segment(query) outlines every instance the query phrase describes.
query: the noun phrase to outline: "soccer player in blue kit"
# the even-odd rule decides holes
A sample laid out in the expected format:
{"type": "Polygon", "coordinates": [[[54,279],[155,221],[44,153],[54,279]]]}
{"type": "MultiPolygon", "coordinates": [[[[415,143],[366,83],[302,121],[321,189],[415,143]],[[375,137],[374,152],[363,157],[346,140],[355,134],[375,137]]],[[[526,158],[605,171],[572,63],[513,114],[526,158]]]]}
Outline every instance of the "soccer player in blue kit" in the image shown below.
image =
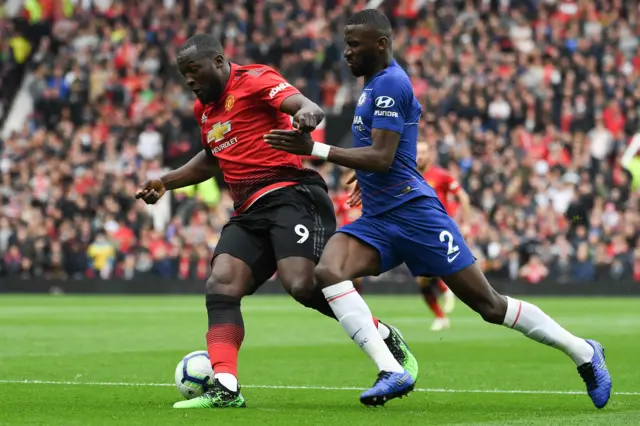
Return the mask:
{"type": "Polygon", "coordinates": [[[587,389],[588,394],[597,408],[604,408],[610,397],[612,382],[605,363],[604,349],[599,342],[575,337],[537,307],[529,303],[498,294],[488,283],[455,223],[448,215],[433,190],[424,180],[416,167],[416,158],[418,123],[422,110],[414,95],[408,76],[393,59],[390,22],[384,14],[374,9],[367,9],[354,14],[347,23],[344,38],[346,45],[344,54],[353,76],[364,77],[364,87],[358,101],[353,122],[354,148],[345,149],[313,142],[309,135],[294,131],[273,131],[264,138],[274,148],[301,155],[312,155],[355,170],[362,195],[362,217],[343,227],[328,241],[315,272],[317,282],[343,328],[377,365],[379,374],[374,386],[359,397],[365,405],[381,405],[390,399],[405,395],[413,389],[414,381],[392,356],[373,324],[369,308],[353,286],[352,280],[359,277],[380,274],[405,262],[414,276],[441,277],[458,298],[482,316],[485,321],[514,329],[535,341],[561,350],[574,361],[587,389]]]}

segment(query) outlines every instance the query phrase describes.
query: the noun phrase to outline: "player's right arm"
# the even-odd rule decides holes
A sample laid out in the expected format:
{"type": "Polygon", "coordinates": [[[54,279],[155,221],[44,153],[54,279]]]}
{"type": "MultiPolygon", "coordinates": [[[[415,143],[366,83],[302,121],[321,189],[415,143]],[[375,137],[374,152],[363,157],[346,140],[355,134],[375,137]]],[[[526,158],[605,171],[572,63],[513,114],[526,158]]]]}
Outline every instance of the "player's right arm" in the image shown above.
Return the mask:
{"type": "Polygon", "coordinates": [[[471,216],[471,208],[470,197],[453,176],[447,173],[445,176],[445,182],[447,186],[447,190],[455,196],[459,201],[462,214],[462,219],[463,223],[468,223],[471,216]]]}
{"type": "Polygon", "coordinates": [[[374,98],[374,109],[370,136],[372,142],[370,146],[354,148],[342,148],[313,142],[308,135],[276,130],[265,136],[265,140],[273,148],[299,155],[311,155],[348,168],[372,172],[387,173],[393,163],[405,124],[405,110],[413,100],[413,92],[411,88],[407,88],[397,84],[397,80],[392,75],[379,80],[372,94],[374,98]]]}
{"type": "Polygon", "coordinates": [[[384,173],[388,172],[394,160],[396,151],[400,141],[401,134],[393,130],[374,128],[371,132],[372,145],[358,148],[343,148],[331,146],[327,157],[327,161],[346,167],[358,170],[373,172],[380,172],[384,173]]]}
{"type": "MultiPolygon", "coordinates": [[[[158,179],[148,180],[141,185],[137,191],[135,197],[137,199],[142,199],[148,204],[155,204],[164,194],[168,190],[173,190],[198,184],[210,179],[214,175],[215,157],[208,147],[204,147],[202,151],[195,155],[191,160],[181,167],[166,174],[158,179]]],[[[196,120],[200,120],[203,113],[203,108],[199,101],[196,101],[194,108],[194,116],[196,120]]]]}
{"type": "Polygon", "coordinates": [[[405,126],[405,122],[414,98],[413,91],[411,87],[399,82],[396,76],[388,74],[376,80],[375,86],[371,92],[373,96],[373,114],[371,126],[371,145],[364,147],[347,149],[336,147],[331,147],[328,153],[327,161],[354,169],[372,172],[388,172],[393,162],[405,126]]]}
{"type": "Polygon", "coordinates": [[[139,188],[135,195],[136,199],[142,199],[148,204],[155,204],[164,194],[168,190],[172,190],[194,185],[201,183],[211,178],[214,174],[214,169],[215,163],[207,154],[206,150],[203,150],[197,154],[187,163],[181,167],[166,174],[160,178],[146,181],[139,188]]]}

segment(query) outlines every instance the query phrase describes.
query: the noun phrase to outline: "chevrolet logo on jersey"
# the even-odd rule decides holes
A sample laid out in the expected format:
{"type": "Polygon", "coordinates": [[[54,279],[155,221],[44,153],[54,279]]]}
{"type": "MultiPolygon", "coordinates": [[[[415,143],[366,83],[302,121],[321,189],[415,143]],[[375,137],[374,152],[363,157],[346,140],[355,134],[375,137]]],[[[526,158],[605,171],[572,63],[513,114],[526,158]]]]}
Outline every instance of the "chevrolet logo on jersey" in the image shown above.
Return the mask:
{"type": "Polygon", "coordinates": [[[231,121],[228,121],[224,123],[217,123],[213,125],[211,130],[207,134],[207,143],[215,142],[217,143],[223,140],[226,134],[231,131],[231,121]]]}

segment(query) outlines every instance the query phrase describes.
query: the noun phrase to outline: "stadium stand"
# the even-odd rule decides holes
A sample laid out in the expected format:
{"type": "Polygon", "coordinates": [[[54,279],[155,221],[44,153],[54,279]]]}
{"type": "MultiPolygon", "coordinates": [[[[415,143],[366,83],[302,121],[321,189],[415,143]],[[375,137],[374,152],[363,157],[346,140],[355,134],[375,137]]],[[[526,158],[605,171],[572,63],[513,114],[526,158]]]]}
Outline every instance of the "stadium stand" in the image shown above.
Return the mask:
{"type": "MultiPolygon", "coordinates": [[[[343,64],[341,30],[347,15],[367,2],[333,0],[196,2],[175,0],[126,2],[117,0],[72,3],[40,0],[31,2],[20,18],[0,20],[0,109],[6,113],[26,71],[35,77],[28,88],[35,108],[24,127],[0,141],[0,275],[50,278],[155,276],[205,280],[219,231],[231,212],[231,202],[221,178],[177,192],[152,209],[132,198],[139,181],[185,162],[198,147],[198,132],[192,116],[192,95],[185,91],[174,63],[177,47],[194,32],[210,32],[222,38],[228,56],[238,63],[262,62],[279,70],[289,81],[331,112],[357,100],[359,87],[343,64]]],[[[437,148],[440,164],[451,171],[471,196],[474,213],[461,229],[488,275],[539,282],[552,273],[557,282],[632,279],[640,281],[640,160],[638,156],[640,113],[640,11],[621,1],[440,1],[384,1],[382,6],[393,18],[397,58],[412,77],[415,93],[426,109],[421,128],[425,139],[437,148]]],[[[321,164],[336,199],[341,198],[340,170],[321,164]]]]}

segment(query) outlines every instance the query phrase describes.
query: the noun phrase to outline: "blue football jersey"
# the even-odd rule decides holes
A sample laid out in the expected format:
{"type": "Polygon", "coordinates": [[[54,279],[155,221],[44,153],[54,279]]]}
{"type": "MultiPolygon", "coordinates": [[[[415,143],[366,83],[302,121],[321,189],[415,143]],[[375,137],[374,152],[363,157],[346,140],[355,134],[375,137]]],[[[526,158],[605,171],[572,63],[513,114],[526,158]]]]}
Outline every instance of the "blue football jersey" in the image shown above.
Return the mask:
{"type": "Polygon", "coordinates": [[[371,132],[373,128],[394,131],[401,135],[399,144],[390,170],[386,173],[374,173],[358,170],[356,172],[362,193],[363,216],[373,216],[390,210],[408,201],[420,196],[437,197],[436,193],[425,181],[417,169],[417,146],[418,124],[423,110],[414,95],[409,77],[394,60],[391,65],[371,78],[364,87],[358,101],[352,125],[354,140],[354,147],[363,147],[372,145],[371,132]]]}

